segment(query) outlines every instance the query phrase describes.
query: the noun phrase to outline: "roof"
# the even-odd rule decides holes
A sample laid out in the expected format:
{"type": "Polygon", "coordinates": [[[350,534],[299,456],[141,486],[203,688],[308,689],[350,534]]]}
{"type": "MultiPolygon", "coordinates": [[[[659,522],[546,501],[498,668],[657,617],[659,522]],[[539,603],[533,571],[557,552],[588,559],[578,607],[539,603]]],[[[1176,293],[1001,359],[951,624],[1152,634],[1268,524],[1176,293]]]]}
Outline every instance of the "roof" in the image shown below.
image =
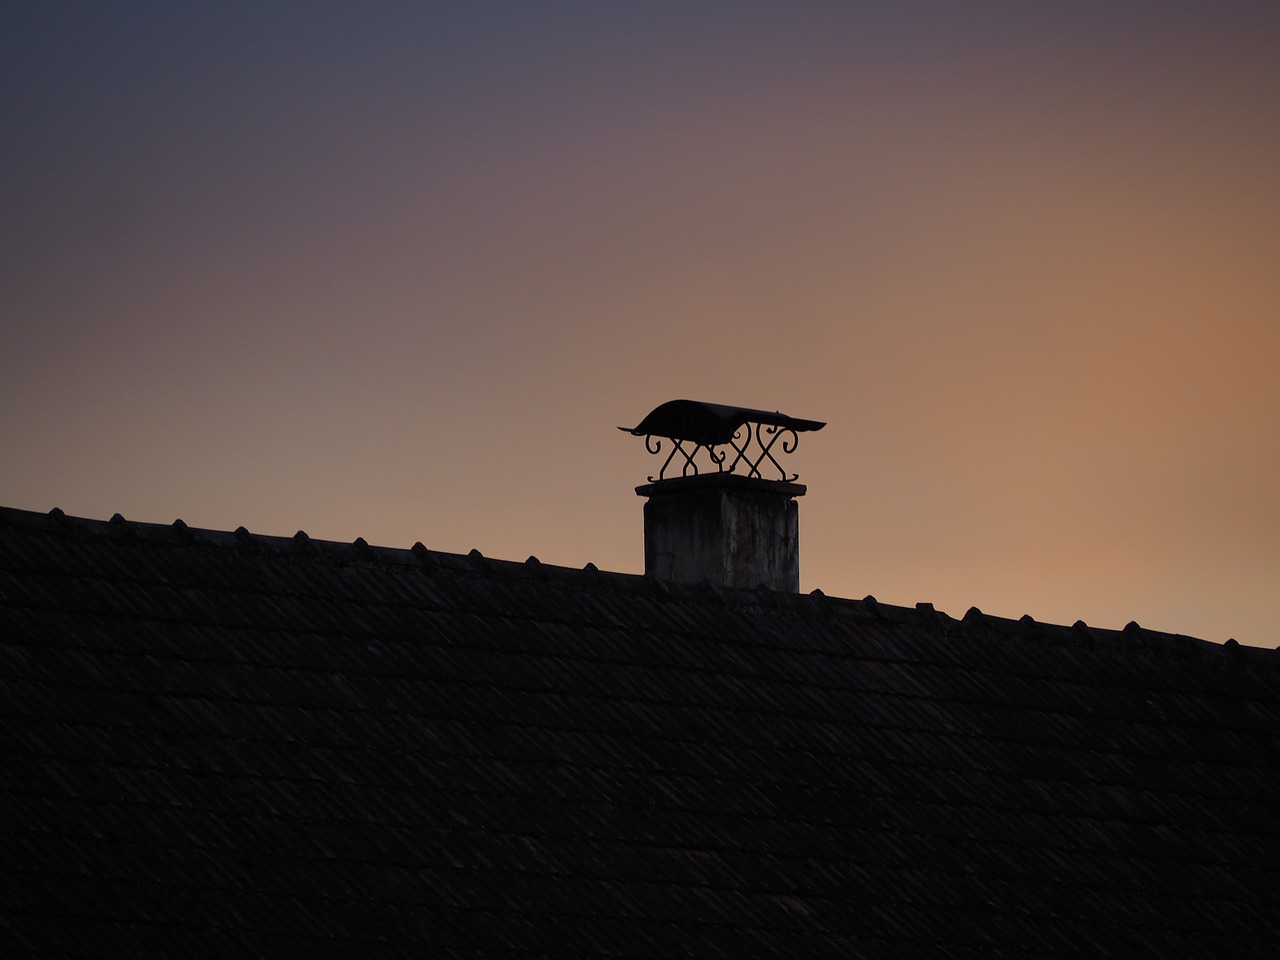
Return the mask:
{"type": "Polygon", "coordinates": [[[823,597],[676,586],[636,576],[437,553],[254,535],[0,510],[0,878],[0,934],[10,956],[334,955],[475,957],[868,956],[1272,956],[1280,930],[1280,653],[1141,630],[1059,626],[823,597]]]}

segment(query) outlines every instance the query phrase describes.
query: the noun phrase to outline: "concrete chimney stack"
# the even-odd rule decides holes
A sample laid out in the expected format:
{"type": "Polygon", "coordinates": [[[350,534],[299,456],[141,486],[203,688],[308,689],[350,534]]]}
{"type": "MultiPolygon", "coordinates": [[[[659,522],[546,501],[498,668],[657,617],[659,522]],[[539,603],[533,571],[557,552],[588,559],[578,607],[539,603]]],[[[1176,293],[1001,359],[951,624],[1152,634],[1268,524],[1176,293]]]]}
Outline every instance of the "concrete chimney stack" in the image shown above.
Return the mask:
{"type": "Polygon", "coordinates": [[[649,453],[666,456],[657,475],[635,491],[647,499],[644,510],[645,574],[666,581],[746,588],[764,587],[793,593],[799,591],[798,511],[796,499],[807,491],[794,474],[788,474],[777,456],[794,451],[798,433],[822,428],[825,423],[791,418],[780,413],[676,399],[658,407],[634,428],[619,428],[644,439],[649,453]]]}

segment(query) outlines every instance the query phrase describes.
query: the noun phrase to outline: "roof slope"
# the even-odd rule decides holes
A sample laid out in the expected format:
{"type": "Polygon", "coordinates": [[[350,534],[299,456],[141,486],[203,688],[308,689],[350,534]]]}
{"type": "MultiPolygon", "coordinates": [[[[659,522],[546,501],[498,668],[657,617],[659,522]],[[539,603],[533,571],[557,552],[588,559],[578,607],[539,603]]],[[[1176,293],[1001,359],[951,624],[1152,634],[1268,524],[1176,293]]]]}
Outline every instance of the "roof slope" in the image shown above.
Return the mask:
{"type": "Polygon", "coordinates": [[[316,956],[1039,956],[1272,956],[1280,930],[1280,654],[1161,634],[1060,627],[808,596],[676,588],[639,577],[432,553],[228,533],[0,510],[0,938],[10,955],[143,956],[274,955],[297,945],[316,956]]]}

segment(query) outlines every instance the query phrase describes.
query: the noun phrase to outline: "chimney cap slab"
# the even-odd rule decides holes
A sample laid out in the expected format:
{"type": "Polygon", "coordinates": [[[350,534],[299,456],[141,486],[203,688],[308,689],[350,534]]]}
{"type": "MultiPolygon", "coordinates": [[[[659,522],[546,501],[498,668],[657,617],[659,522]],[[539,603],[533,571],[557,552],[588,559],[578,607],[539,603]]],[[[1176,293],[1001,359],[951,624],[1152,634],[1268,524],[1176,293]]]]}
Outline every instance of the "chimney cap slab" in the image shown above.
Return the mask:
{"type": "Polygon", "coordinates": [[[687,496],[727,490],[744,493],[754,492],[787,498],[803,496],[807,491],[807,486],[796,482],[763,479],[727,473],[712,473],[672,478],[648,483],[635,487],[636,494],[643,497],[687,496]]]}

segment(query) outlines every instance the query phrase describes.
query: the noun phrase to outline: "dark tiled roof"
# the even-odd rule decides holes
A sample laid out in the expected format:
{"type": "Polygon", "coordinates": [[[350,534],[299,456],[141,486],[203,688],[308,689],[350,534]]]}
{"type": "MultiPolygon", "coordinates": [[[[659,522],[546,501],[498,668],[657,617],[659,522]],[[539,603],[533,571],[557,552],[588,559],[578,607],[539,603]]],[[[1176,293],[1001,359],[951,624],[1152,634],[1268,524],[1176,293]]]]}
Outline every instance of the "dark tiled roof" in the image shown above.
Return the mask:
{"type": "Polygon", "coordinates": [[[8,955],[136,956],[312,955],[470,956],[1272,956],[1280,933],[1280,653],[1150,632],[1055,626],[811,596],[682,588],[631,576],[442,554],[131,523],[0,511],[0,832],[3,836],[0,941],[8,955]]]}

